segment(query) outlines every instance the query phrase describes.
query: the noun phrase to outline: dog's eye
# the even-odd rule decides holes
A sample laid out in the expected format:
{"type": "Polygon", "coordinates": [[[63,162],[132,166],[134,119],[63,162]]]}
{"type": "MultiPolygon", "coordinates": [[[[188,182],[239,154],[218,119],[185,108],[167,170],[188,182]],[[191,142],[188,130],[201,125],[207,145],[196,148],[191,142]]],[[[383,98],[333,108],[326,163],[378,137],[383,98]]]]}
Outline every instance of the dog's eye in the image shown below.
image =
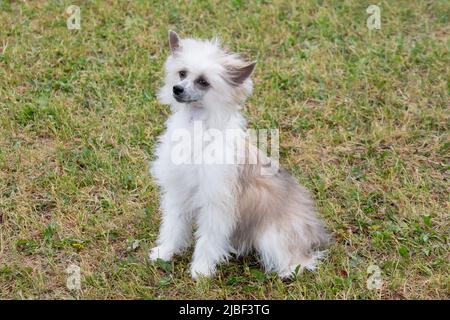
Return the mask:
{"type": "Polygon", "coordinates": [[[187,75],[187,72],[184,70],[180,71],[179,72],[180,79],[184,79],[187,75]]]}
{"type": "Polygon", "coordinates": [[[208,87],[209,85],[209,83],[205,80],[206,79],[200,78],[196,81],[200,86],[204,87],[208,87]]]}

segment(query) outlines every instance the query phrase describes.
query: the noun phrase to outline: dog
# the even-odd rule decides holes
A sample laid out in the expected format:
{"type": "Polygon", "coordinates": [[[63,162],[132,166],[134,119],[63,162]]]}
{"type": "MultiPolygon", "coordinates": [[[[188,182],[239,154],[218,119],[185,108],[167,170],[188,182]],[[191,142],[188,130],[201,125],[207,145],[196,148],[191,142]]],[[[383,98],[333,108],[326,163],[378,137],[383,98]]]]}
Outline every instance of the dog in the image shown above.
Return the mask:
{"type": "Polygon", "coordinates": [[[165,64],[165,82],[158,94],[159,101],[171,107],[171,114],[166,123],[166,130],[160,137],[155,152],[155,159],[151,164],[150,171],[161,191],[161,203],[162,221],[156,246],[149,253],[149,260],[170,260],[192,244],[195,227],[195,246],[190,271],[193,278],[214,276],[218,263],[226,261],[233,255],[240,256],[255,252],[267,272],[276,272],[282,278],[289,278],[297,271],[306,269],[313,270],[325,251],[320,251],[329,242],[329,234],[317,215],[314,202],[309,192],[303,187],[284,169],[271,165],[271,160],[252,144],[248,143],[245,152],[236,157],[235,144],[248,141],[246,134],[246,122],[240,110],[246,99],[252,92],[252,82],[250,77],[255,68],[256,62],[247,63],[238,55],[222,49],[218,40],[181,39],[175,32],[169,31],[170,54],[165,64]],[[238,132],[226,143],[218,143],[209,138],[209,144],[232,154],[234,159],[245,160],[225,163],[216,160],[217,156],[209,154],[210,162],[196,161],[207,153],[205,149],[192,147],[197,142],[201,147],[207,143],[194,132],[198,125],[219,134],[229,131],[238,132]],[[184,156],[189,155],[189,161],[182,157],[180,162],[174,159],[182,148],[184,156]],[[179,137],[187,135],[191,138],[183,140],[179,137]]]}

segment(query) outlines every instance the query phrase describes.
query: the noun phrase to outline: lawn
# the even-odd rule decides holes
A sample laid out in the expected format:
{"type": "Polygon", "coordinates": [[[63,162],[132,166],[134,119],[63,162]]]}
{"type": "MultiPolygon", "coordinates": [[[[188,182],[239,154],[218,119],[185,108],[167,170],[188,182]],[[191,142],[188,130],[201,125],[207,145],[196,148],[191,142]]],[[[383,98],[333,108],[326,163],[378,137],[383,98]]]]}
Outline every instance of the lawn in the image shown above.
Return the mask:
{"type": "Polygon", "coordinates": [[[450,8],[449,1],[280,1],[22,1],[0,0],[0,299],[185,299],[450,299],[449,214],[450,136],[449,132],[450,8]],[[168,52],[167,33],[170,28],[183,36],[206,38],[218,35],[230,49],[259,62],[253,77],[255,90],[244,109],[251,128],[280,128],[280,162],[314,193],[320,214],[335,239],[318,271],[304,273],[287,282],[272,274],[264,275],[255,256],[220,265],[216,279],[193,282],[188,273],[191,251],[170,262],[148,263],[147,252],[156,239],[160,220],[158,191],[147,169],[157,137],[162,131],[170,110],[157,102],[156,93],[162,82],[162,67],[168,52]],[[81,7],[81,30],[68,30],[64,10],[73,3],[81,7]],[[369,30],[366,25],[368,5],[377,4],[381,9],[381,30],[369,30]],[[81,268],[81,290],[68,290],[66,270],[73,263],[81,268]],[[380,267],[382,282],[380,289],[368,289],[370,265],[380,267]]]}

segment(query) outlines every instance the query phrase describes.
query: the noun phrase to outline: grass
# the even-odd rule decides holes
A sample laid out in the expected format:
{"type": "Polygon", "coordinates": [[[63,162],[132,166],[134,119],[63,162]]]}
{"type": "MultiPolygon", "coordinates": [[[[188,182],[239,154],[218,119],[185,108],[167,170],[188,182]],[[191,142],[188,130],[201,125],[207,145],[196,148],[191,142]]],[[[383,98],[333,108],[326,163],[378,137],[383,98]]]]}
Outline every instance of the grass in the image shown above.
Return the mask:
{"type": "Polygon", "coordinates": [[[0,299],[70,299],[74,298],[163,299],[197,298],[204,299],[450,299],[449,252],[449,161],[450,155],[449,116],[449,16],[449,1],[381,1],[381,30],[368,31],[366,25],[368,1],[260,1],[20,1],[0,0],[0,219],[0,299]],[[153,246],[159,226],[158,192],[147,170],[157,136],[161,133],[170,110],[158,103],[154,95],[161,83],[163,62],[167,56],[167,29],[186,35],[208,38],[218,34],[231,49],[259,62],[254,76],[255,90],[244,109],[252,128],[280,128],[281,163],[315,194],[321,215],[336,238],[318,272],[306,272],[292,281],[283,281],[271,274],[264,275],[254,256],[220,266],[216,279],[193,282],[188,273],[190,253],[177,258],[174,262],[152,265],[146,261],[147,251],[153,246]],[[82,268],[82,291],[72,291],[66,288],[66,268],[73,263],[82,268]],[[71,3],[81,6],[81,30],[67,30],[64,11],[71,3]],[[367,289],[367,268],[374,264],[381,268],[383,284],[380,290],[367,289]]]}

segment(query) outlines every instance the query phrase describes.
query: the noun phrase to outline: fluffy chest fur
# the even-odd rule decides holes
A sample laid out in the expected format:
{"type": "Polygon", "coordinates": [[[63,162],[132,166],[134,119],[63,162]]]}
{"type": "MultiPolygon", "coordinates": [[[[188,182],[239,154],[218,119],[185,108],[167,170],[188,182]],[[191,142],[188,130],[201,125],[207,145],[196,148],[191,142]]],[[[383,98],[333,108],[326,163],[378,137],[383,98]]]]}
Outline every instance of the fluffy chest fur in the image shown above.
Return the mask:
{"type": "Polygon", "coordinates": [[[155,153],[157,159],[152,163],[151,172],[164,192],[176,192],[179,196],[192,211],[198,209],[207,201],[213,199],[224,191],[222,187],[225,182],[228,187],[235,185],[238,179],[238,168],[236,164],[236,147],[238,143],[245,135],[245,120],[237,113],[230,116],[227,122],[223,123],[221,127],[213,127],[210,118],[205,119],[202,110],[193,110],[185,109],[175,113],[166,121],[167,129],[160,138],[160,142],[155,153]]]}

